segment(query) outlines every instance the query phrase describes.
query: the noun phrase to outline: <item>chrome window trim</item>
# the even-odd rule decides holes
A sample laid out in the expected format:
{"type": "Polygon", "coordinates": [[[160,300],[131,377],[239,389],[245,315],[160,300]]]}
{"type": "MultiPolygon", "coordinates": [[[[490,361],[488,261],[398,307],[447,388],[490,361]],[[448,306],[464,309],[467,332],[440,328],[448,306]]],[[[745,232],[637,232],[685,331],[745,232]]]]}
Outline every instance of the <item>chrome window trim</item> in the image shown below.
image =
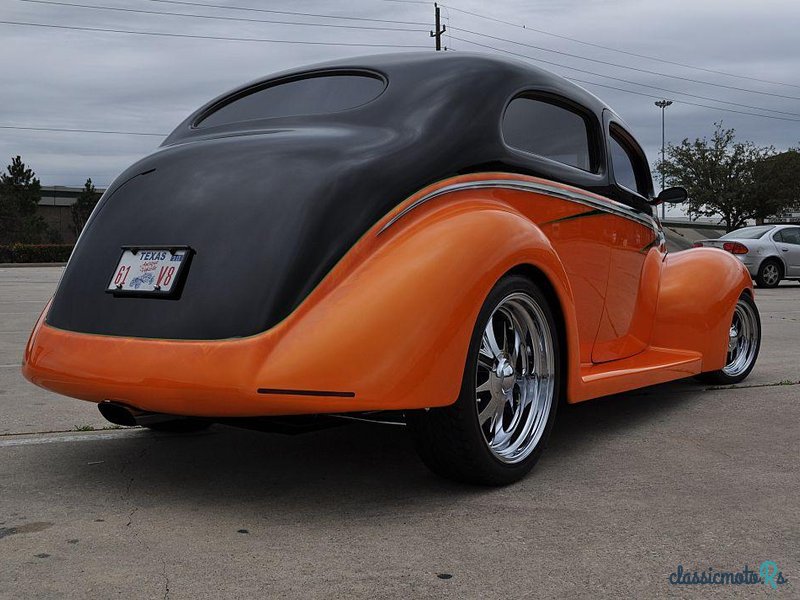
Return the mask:
{"type": "Polygon", "coordinates": [[[380,229],[376,235],[380,235],[400,219],[421,205],[439,196],[452,192],[475,189],[496,188],[502,188],[543,194],[577,203],[637,222],[650,227],[656,232],[662,231],[655,219],[617,201],[605,198],[601,200],[580,192],[540,183],[523,181],[503,180],[482,180],[452,184],[431,192],[413,202],[393,217],[380,229]]]}

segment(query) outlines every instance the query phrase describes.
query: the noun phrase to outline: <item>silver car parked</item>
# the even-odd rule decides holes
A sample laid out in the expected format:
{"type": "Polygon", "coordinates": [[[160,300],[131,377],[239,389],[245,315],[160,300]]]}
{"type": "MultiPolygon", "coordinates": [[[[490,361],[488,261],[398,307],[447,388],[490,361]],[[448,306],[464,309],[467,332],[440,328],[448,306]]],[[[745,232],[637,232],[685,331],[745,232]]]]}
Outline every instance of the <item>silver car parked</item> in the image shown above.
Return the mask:
{"type": "Polygon", "coordinates": [[[709,239],[696,242],[695,247],[705,246],[720,248],[733,254],[744,264],[759,287],[774,288],[784,279],[800,280],[800,225],[761,225],[747,227],[730,232],[715,240],[709,239]]]}

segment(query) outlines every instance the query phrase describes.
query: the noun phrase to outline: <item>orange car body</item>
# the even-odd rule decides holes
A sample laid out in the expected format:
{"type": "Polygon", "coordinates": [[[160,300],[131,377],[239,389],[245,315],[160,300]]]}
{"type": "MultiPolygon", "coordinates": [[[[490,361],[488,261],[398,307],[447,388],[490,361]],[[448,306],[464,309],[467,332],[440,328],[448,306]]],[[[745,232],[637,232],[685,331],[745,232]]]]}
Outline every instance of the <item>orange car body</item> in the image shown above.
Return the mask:
{"type": "Polygon", "coordinates": [[[59,393],[94,402],[110,400],[151,412],[206,417],[239,417],[415,409],[449,405],[458,398],[470,336],[486,294],[505,273],[525,271],[550,293],[558,310],[567,368],[564,376],[567,401],[573,403],[720,369],[725,363],[729,327],[736,302],[744,290],[752,294],[752,280],[741,263],[720,249],[700,248],[669,254],[657,220],[636,215],[618,202],[577,188],[522,174],[482,172],[442,180],[413,194],[365,233],[292,313],[271,329],[250,337],[205,341],[121,337],[66,331],[45,323],[46,309],[35,327],[24,353],[23,373],[32,383],[59,393]]]}

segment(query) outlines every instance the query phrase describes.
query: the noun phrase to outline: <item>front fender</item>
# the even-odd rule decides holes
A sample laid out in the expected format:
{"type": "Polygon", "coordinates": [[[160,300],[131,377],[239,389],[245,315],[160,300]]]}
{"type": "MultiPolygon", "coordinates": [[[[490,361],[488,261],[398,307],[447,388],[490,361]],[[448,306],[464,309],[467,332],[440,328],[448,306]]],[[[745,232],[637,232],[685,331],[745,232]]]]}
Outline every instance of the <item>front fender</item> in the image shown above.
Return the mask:
{"type": "Polygon", "coordinates": [[[752,279],[743,264],[727,252],[713,248],[697,248],[667,255],[662,273],[662,279],[652,345],[665,348],[670,348],[700,352],[703,357],[703,371],[714,371],[722,368],[725,363],[729,330],[735,305],[742,292],[748,290],[752,294],[752,279]]]}
{"type": "Polygon", "coordinates": [[[417,209],[377,236],[373,230],[346,259],[356,265],[336,282],[328,282],[328,290],[301,307],[262,366],[257,379],[264,388],[298,388],[309,380],[326,389],[353,391],[359,404],[395,409],[441,406],[454,403],[459,393],[469,342],[480,309],[491,288],[506,272],[520,265],[533,265],[549,280],[561,305],[569,348],[578,349],[573,303],[566,273],[548,239],[534,224],[505,203],[479,196],[480,192],[456,192],[417,209]]]}

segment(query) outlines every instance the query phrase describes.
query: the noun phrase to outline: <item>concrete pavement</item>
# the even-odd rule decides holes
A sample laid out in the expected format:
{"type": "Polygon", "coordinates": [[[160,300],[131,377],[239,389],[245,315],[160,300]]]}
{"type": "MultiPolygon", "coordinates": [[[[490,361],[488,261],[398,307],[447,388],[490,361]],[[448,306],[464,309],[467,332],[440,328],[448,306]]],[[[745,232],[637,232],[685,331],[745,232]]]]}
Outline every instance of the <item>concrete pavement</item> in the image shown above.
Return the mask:
{"type": "Polygon", "coordinates": [[[568,407],[560,414],[550,446],[532,474],[521,483],[502,489],[471,488],[439,480],[423,467],[402,427],[354,425],[293,437],[262,434],[217,426],[202,434],[171,436],[137,430],[75,431],[108,426],[92,405],[47,393],[24,382],[17,367],[27,334],[59,277],[59,268],[0,269],[0,598],[259,598],[449,597],[454,598],[659,597],[800,596],[800,396],[800,285],[793,283],[756,294],[765,330],[761,357],[753,375],[737,389],[709,389],[695,382],[678,382],[568,407]],[[679,564],[690,570],[756,568],[764,560],[776,561],[790,582],[774,591],[764,586],[677,587],[667,581],[679,564]]]}

